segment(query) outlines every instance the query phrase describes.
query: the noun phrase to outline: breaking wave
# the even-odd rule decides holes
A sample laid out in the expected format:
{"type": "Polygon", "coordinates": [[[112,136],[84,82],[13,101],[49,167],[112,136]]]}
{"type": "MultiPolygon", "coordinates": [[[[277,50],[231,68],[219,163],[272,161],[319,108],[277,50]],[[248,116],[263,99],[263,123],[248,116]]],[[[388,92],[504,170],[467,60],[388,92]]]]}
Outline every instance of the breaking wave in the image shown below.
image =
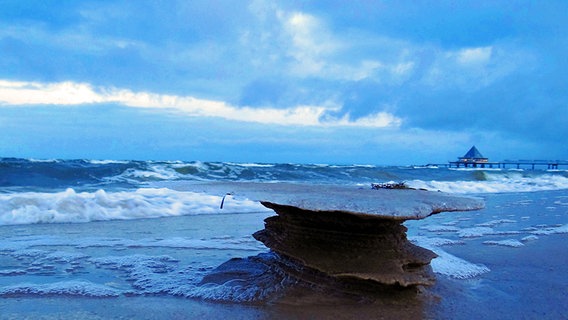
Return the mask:
{"type": "Polygon", "coordinates": [[[481,180],[461,181],[441,181],[433,180],[429,181],[419,180],[412,180],[407,182],[408,185],[415,188],[452,193],[466,194],[471,193],[493,193],[516,192],[527,192],[557,190],[568,189],[568,178],[563,174],[553,174],[549,173],[528,175],[520,172],[507,172],[505,173],[484,173],[485,179],[481,180]]]}
{"type": "Polygon", "coordinates": [[[70,188],[79,191],[93,192],[99,189],[111,190],[140,188],[149,186],[156,182],[171,181],[243,181],[266,182],[291,182],[313,184],[367,185],[390,181],[405,182],[412,187],[456,193],[480,193],[519,192],[562,189],[568,189],[568,171],[557,171],[487,169],[481,170],[463,169],[431,168],[388,166],[357,165],[297,164],[232,163],[191,161],[136,161],[96,160],[40,160],[0,158],[0,192],[45,191],[63,190],[70,188]]]}
{"type": "Polygon", "coordinates": [[[37,223],[63,223],[84,222],[108,220],[121,220],[204,214],[233,213],[260,212],[268,210],[257,202],[244,199],[234,199],[225,202],[223,209],[219,209],[223,197],[189,192],[181,192],[163,188],[158,189],[150,188],[143,188],[130,191],[107,192],[103,190],[92,192],[78,192],[70,188],[64,191],[52,193],[32,192],[25,192],[5,194],[0,194],[0,225],[26,224],[37,223]]]}

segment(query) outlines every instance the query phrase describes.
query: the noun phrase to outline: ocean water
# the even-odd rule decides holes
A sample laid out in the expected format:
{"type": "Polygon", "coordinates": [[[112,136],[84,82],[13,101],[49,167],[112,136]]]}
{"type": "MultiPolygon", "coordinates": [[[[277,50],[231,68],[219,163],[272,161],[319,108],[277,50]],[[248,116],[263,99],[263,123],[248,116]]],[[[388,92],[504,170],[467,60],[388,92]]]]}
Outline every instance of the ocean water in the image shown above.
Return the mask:
{"type": "MultiPolygon", "coordinates": [[[[406,222],[410,241],[438,253],[431,264],[440,284],[431,291],[442,296],[453,290],[466,293],[453,302],[419,303],[425,318],[436,317],[461,318],[452,306],[493,301],[514,301],[515,289],[525,281],[504,288],[500,280],[511,268],[504,259],[512,259],[522,266],[523,252],[545,252],[568,239],[568,171],[450,169],[442,167],[375,166],[371,165],[279,164],[160,161],[45,160],[2,158],[0,164],[0,318],[12,319],[27,318],[185,318],[198,316],[243,318],[302,317],[311,314],[300,314],[265,299],[287,285],[286,279],[270,279],[261,286],[258,282],[235,285],[201,283],[202,277],[232,258],[258,257],[272,260],[270,251],[250,235],[263,227],[263,219],[274,214],[256,202],[242,198],[229,198],[220,209],[224,194],[205,194],[183,191],[183,185],[203,181],[248,181],[273,183],[334,184],[370,187],[372,183],[404,181],[409,187],[480,197],[486,201],[486,209],[474,212],[442,213],[423,220],[406,222]],[[148,310],[151,305],[164,309],[162,313],[148,310]]],[[[544,264],[550,277],[558,272],[559,280],[550,283],[543,291],[555,296],[532,308],[530,315],[537,315],[551,318],[568,314],[568,281],[560,276],[568,261],[564,256],[556,256],[544,264]]],[[[320,306],[337,306],[338,301],[312,297],[293,302],[326,317],[326,309],[320,306]]],[[[362,311],[361,306],[342,301],[346,315],[362,311]]],[[[502,303],[494,311],[512,309],[512,303],[502,303]]],[[[377,307],[372,304],[362,309],[374,315],[377,307]]],[[[529,259],[536,272],[540,272],[538,263],[529,259]]]]}

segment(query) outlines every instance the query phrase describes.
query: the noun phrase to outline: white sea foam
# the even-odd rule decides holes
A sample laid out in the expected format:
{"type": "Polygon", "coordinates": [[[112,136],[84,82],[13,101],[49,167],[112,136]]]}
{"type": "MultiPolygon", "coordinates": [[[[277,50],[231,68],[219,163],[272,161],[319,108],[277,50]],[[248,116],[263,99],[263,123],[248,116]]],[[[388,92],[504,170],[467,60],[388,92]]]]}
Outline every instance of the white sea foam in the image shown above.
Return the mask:
{"type": "MultiPolygon", "coordinates": [[[[93,283],[79,279],[71,279],[67,281],[52,283],[18,283],[8,286],[0,287],[0,296],[35,295],[69,295],[103,297],[110,297],[126,294],[170,294],[213,299],[213,291],[219,291],[215,299],[225,299],[221,287],[209,290],[198,285],[199,280],[214,268],[205,261],[200,262],[192,261],[190,265],[182,264],[176,257],[169,255],[132,254],[128,255],[96,255],[109,250],[89,250],[94,256],[83,254],[83,248],[111,247],[116,250],[130,248],[141,250],[158,247],[167,248],[188,248],[200,250],[246,250],[258,253],[267,249],[249,237],[217,236],[208,239],[170,238],[142,239],[132,239],[97,237],[86,238],[48,235],[4,237],[0,242],[0,255],[15,259],[11,268],[0,270],[0,276],[18,279],[30,279],[25,277],[48,276],[52,279],[71,278],[83,275],[91,280],[110,281],[105,277],[94,278],[89,275],[115,273],[117,278],[125,281],[113,285],[93,283]],[[94,268],[105,270],[101,273],[90,271],[94,268]],[[46,249],[34,249],[39,246],[46,249]],[[54,252],[48,248],[57,248],[54,252]]],[[[238,288],[227,288],[235,293],[238,288]]]]}
{"type": "Polygon", "coordinates": [[[74,247],[78,249],[111,247],[116,248],[166,248],[189,249],[206,250],[210,249],[217,250],[260,251],[266,249],[263,245],[250,236],[240,237],[215,237],[207,239],[198,239],[178,237],[166,238],[152,238],[134,239],[99,237],[91,237],[79,238],[43,235],[39,236],[28,236],[8,237],[0,241],[0,251],[11,252],[10,255],[17,259],[32,258],[38,260],[43,259],[58,262],[71,261],[86,258],[89,256],[79,253],[73,253],[56,251],[51,253],[47,251],[38,249],[30,249],[38,246],[47,247],[74,247]]]}
{"type": "Polygon", "coordinates": [[[151,256],[140,254],[135,255],[123,256],[109,256],[89,259],[89,261],[100,267],[104,267],[112,269],[124,269],[124,268],[137,266],[142,264],[146,264],[150,263],[155,266],[159,264],[160,265],[164,266],[170,263],[175,263],[179,261],[172,257],[167,255],[157,256],[151,256]]]}
{"type": "Polygon", "coordinates": [[[83,259],[89,258],[90,256],[82,253],[74,252],[58,251],[54,251],[56,252],[51,252],[46,255],[44,259],[58,263],[68,263],[76,261],[83,259]]]}
{"type": "Polygon", "coordinates": [[[494,220],[479,224],[476,224],[476,226],[481,227],[493,227],[501,224],[510,223],[515,223],[518,221],[507,219],[501,219],[497,220],[494,220]]]}
{"type": "Polygon", "coordinates": [[[483,229],[487,227],[474,227],[476,228],[471,228],[463,229],[458,232],[458,235],[463,238],[472,238],[479,237],[487,235],[498,235],[502,236],[507,235],[517,235],[522,233],[522,232],[514,230],[495,230],[491,228],[483,229]]]}
{"type": "Polygon", "coordinates": [[[490,245],[504,246],[511,247],[515,247],[515,248],[524,246],[524,245],[521,241],[514,239],[507,239],[505,240],[492,240],[484,241],[483,244],[490,245]]]}
{"type": "Polygon", "coordinates": [[[184,269],[179,268],[177,259],[166,255],[158,256],[138,255],[120,256],[110,256],[90,259],[89,262],[93,263],[99,268],[118,271],[126,274],[129,281],[134,289],[131,293],[142,294],[172,294],[176,295],[181,290],[195,290],[198,279],[202,277],[204,272],[207,268],[200,267],[198,268],[188,267],[184,269]]]}
{"type": "Polygon", "coordinates": [[[176,237],[177,238],[161,239],[152,239],[136,241],[132,246],[153,247],[183,248],[190,249],[205,249],[228,250],[232,250],[255,251],[264,248],[262,244],[251,237],[247,237],[238,239],[231,238],[223,239],[191,239],[176,237]]]}
{"type": "Polygon", "coordinates": [[[255,283],[240,283],[237,281],[232,281],[222,284],[207,284],[199,286],[186,286],[180,289],[172,290],[173,293],[187,297],[216,301],[235,302],[252,302],[261,301],[274,294],[293,284],[293,282],[288,279],[283,279],[282,282],[275,282],[265,286],[260,286],[255,283]]]}
{"type": "Polygon", "coordinates": [[[109,178],[106,180],[123,181],[128,181],[153,180],[157,181],[162,180],[177,180],[182,176],[172,168],[168,166],[160,165],[152,165],[147,170],[135,169],[131,168],[126,170],[125,172],[118,176],[109,178]]]}
{"type": "Polygon", "coordinates": [[[437,255],[439,256],[430,262],[434,272],[458,279],[468,279],[473,278],[490,271],[489,268],[482,264],[475,264],[462,259],[450,254],[438,248],[433,250],[437,255]]]}
{"type": "Polygon", "coordinates": [[[523,242],[526,242],[538,240],[539,238],[539,237],[535,235],[531,235],[529,236],[524,237],[520,240],[523,242]]]}
{"type": "Polygon", "coordinates": [[[495,230],[493,228],[487,227],[473,227],[471,228],[465,228],[458,231],[458,236],[462,238],[468,238],[481,237],[485,235],[490,235],[495,234],[495,230]]]}
{"type": "Polygon", "coordinates": [[[460,245],[465,243],[461,240],[457,240],[435,237],[413,236],[414,237],[409,237],[409,241],[410,241],[419,245],[427,246],[432,247],[432,246],[436,247],[450,245],[460,245]]]}
{"type": "Polygon", "coordinates": [[[426,226],[421,226],[420,229],[425,230],[432,232],[456,232],[460,230],[460,229],[454,226],[442,225],[424,225],[426,226]]]}
{"type": "Polygon", "coordinates": [[[532,231],[529,233],[536,235],[542,235],[561,234],[567,234],[568,232],[568,224],[556,227],[549,227],[543,226],[543,228],[538,230],[532,231]]]}
{"type": "Polygon", "coordinates": [[[436,253],[439,256],[431,261],[431,265],[434,272],[439,274],[458,279],[468,279],[473,278],[490,271],[490,269],[484,265],[472,263],[457,257],[439,248],[442,245],[446,245],[461,244],[461,242],[455,240],[439,238],[417,237],[411,237],[410,240],[415,243],[436,253]]]}
{"type": "Polygon", "coordinates": [[[258,168],[271,168],[276,166],[273,164],[269,164],[251,163],[230,163],[230,162],[226,164],[243,167],[258,168]]]}
{"type": "Polygon", "coordinates": [[[92,164],[98,165],[115,164],[126,164],[130,163],[130,161],[122,160],[85,160],[92,164]]]}
{"type": "Polygon", "coordinates": [[[413,188],[462,194],[469,193],[495,193],[518,192],[527,192],[568,189],[568,178],[561,175],[547,174],[536,176],[525,176],[521,173],[508,172],[507,174],[497,174],[485,173],[487,179],[484,181],[438,181],[434,180],[430,181],[416,180],[406,181],[407,185],[413,188]]]}
{"type": "MultiPolygon", "coordinates": [[[[216,170],[212,169],[206,164],[202,162],[195,162],[187,163],[179,161],[172,161],[168,162],[147,162],[148,166],[133,168],[129,168],[120,174],[103,178],[104,181],[109,182],[124,182],[135,185],[145,185],[151,182],[158,181],[168,181],[187,180],[198,181],[207,180],[214,177],[216,170]],[[207,173],[208,179],[187,172],[179,171],[178,170],[189,167],[193,169],[189,171],[196,172],[207,173]]],[[[221,166],[219,177],[223,177],[225,166],[221,166]]]]}
{"type": "Polygon", "coordinates": [[[56,163],[61,161],[57,159],[37,159],[31,158],[27,161],[38,163],[56,163]]]}
{"type": "MultiPolygon", "coordinates": [[[[36,261],[31,258],[21,262],[24,268],[13,268],[0,271],[0,276],[44,275],[45,270],[52,271],[52,275],[56,274],[67,277],[81,275],[74,272],[85,268],[92,267],[116,274],[119,283],[109,282],[102,284],[80,279],[76,279],[51,283],[21,283],[0,287],[0,297],[6,297],[26,295],[63,295],[97,297],[114,297],[126,294],[134,295],[139,294],[165,294],[213,300],[238,302],[243,301],[254,301],[261,299],[263,295],[280,290],[282,284],[278,281],[261,286],[257,283],[239,283],[238,279],[222,284],[200,284],[201,279],[215,267],[203,264],[193,263],[187,266],[182,266],[177,258],[167,255],[157,255],[136,254],[120,256],[107,256],[84,258],[79,261],[61,262],[50,264],[43,257],[52,255],[47,251],[38,250],[33,254],[41,259],[36,261]]],[[[65,257],[73,253],[57,252],[54,256],[65,257]]],[[[20,253],[14,252],[8,255],[15,257],[20,253]]],[[[100,281],[109,281],[102,276],[100,281]]]]}
{"type": "Polygon", "coordinates": [[[165,189],[145,188],[133,191],[107,192],[100,190],[91,193],[87,192],[76,193],[72,188],[63,192],[51,193],[28,192],[12,194],[0,194],[0,225],[41,223],[84,222],[106,220],[148,218],[187,215],[225,213],[262,212],[268,210],[256,202],[244,199],[233,199],[226,201],[223,209],[219,209],[222,197],[189,192],[182,192],[165,189]]]}

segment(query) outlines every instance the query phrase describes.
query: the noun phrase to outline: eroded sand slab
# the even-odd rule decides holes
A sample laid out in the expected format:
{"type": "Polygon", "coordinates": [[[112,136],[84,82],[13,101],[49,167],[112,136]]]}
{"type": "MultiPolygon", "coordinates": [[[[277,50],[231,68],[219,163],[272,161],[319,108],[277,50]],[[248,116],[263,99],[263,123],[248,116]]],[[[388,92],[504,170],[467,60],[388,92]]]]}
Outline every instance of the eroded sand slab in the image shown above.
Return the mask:
{"type": "Polygon", "coordinates": [[[418,190],[401,190],[383,189],[375,190],[368,187],[323,185],[309,185],[285,183],[214,182],[184,184],[182,190],[187,191],[200,192],[217,195],[222,195],[230,193],[233,197],[245,197],[252,200],[296,207],[300,209],[321,212],[339,211],[356,215],[397,220],[413,220],[422,219],[432,214],[443,212],[477,210],[484,207],[484,202],[479,198],[456,196],[443,193],[418,190]]]}
{"type": "MultiPolygon", "coordinates": [[[[407,228],[401,224],[406,220],[417,220],[445,211],[463,211],[483,208],[484,202],[478,198],[458,197],[441,193],[416,190],[386,190],[347,186],[285,184],[281,183],[223,183],[192,184],[190,191],[212,194],[225,194],[259,201],[266,207],[275,211],[278,215],[265,219],[265,229],[255,232],[254,237],[289,262],[270,264],[288,274],[293,273],[294,278],[310,285],[316,285],[327,277],[326,282],[340,283],[344,287],[410,287],[433,284],[435,280],[429,263],[437,255],[429,250],[410,243],[406,235],[407,228]],[[282,265],[294,265],[298,267],[282,269],[282,265]]],[[[225,267],[222,279],[227,275],[225,267]]]]}

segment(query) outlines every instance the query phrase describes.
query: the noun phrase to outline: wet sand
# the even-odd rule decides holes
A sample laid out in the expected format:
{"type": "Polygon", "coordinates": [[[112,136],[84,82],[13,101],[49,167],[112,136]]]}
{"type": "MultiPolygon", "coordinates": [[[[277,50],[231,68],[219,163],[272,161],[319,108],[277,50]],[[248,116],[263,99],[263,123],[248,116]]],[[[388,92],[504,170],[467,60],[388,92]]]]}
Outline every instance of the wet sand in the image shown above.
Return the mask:
{"type": "Polygon", "coordinates": [[[566,272],[568,265],[568,245],[566,245],[567,235],[550,235],[528,244],[521,248],[498,247],[479,245],[464,251],[462,246],[445,250],[470,261],[482,263],[489,267],[491,271],[477,278],[466,280],[458,280],[440,276],[435,286],[431,288],[431,292],[439,296],[440,302],[429,305],[427,313],[430,318],[441,319],[568,319],[568,279],[566,272]]]}
{"type": "Polygon", "coordinates": [[[179,297],[153,296],[109,298],[66,297],[4,298],[0,300],[1,319],[188,319],[192,318],[227,319],[273,319],[277,318],[298,319],[568,319],[568,278],[565,273],[568,262],[568,248],[565,235],[552,235],[536,243],[518,249],[487,247],[481,246],[474,252],[466,253],[458,247],[448,251],[463,258],[483,263],[492,268],[490,272],[476,279],[460,280],[439,276],[434,286],[424,289],[413,298],[376,301],[372,303],[329,299],[329,297],[305,296],[298,294],[297,298],[279,304],[265,305],[251,305],[210,302],[179,297]]]}
{"type": "MultiPolygon", "coordinates": [[[[290,292],[284,299],[266,304],[262,303],[253,304],[216,302],[166,295],[121,296],[112,298],[97,298],[70,296],[20,296],[0,298],[0,319],[189,319],[193,318],[226,319],[474,319],[568,319],[568,278],[566,274],[568,263],[568,234],[553,234],[539,236],[538,240],[529,241],[519,248],[483,244],[486,240],[517,238],[525,235],[512,235],[486,236],[463,239],[463,244],[443,247],[444,251],[467,261],[487,266],[491,271],[470,279],[455,279],[438,274],[436,284],[415,293],[409,292],[396,296],[362,301],[353,297],[333,296],[307,291],[290,292]]],[[[252,233],[262,228],[262,219],[270,214],[254,214],[211,216],[191,216],[172,218],[81,224],[12,226],[1,228],[2,236],[55,234],[80,238],[84,235],[121,237],[132,239],[152,236],[157,237],[180,236],[195,237],[232,235],[236,237],[252,233]]],[[[409,225],[409,234],[458,238],[455,233],[425,231],[419,228],[426,224],[440,225],[459,220],[461,229],[505,216],[515,222],[501,225],[501,229],[520,230],[528,226],[566,224],[568,220],[568,206],[563,192],[486,196],[487,208],[479,212],[457,213],[446,213],[409,225]]],[[[98,249],[132,254],[137,253],[168,254],[180,259],[180,264],[187,264],[198,259],[215,265],[232,257],[243,257],[257,253],[251,251],[206,249],[146,248],[131,247],[108,249],[89,248],[89,254],[94,255],[98,249]]],[[[109,281],[108,274],[91,269],[90,279],[101,278],[101,282],[109,281]]]]}

